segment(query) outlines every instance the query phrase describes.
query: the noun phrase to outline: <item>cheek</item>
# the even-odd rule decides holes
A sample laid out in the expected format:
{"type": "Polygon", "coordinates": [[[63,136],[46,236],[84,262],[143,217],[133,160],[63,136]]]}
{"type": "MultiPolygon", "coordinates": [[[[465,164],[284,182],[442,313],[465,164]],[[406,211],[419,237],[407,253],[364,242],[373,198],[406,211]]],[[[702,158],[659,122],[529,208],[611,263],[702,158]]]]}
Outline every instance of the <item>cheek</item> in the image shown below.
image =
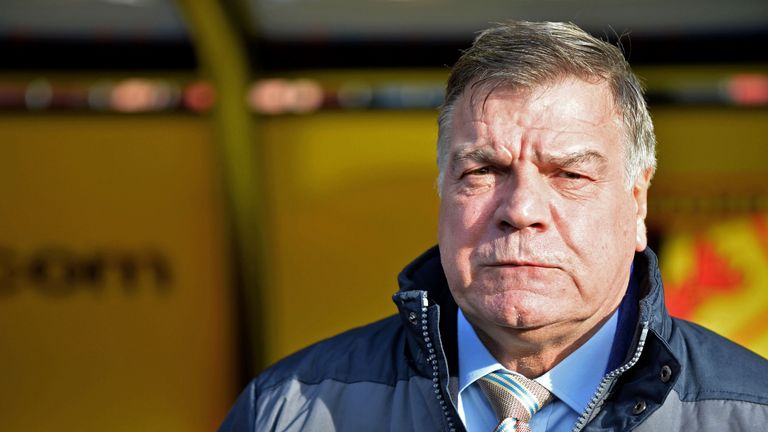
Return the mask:
{"type": "Polygon", "coordinates": [[[438,228],[438,239],[443,267],[449,280],[449,284],[453,286],[464,286],[469,284],[471,279],[471,254],[482,241],[487,223],[483,218],[483,213],[475,200],[444,199],[441,201],[438,228]]]}
{"type": "Polygon", "coordinates": [[[617,242],[621,242],[621,247],[626,246],[634,252],[634,246],[636,238],[637,230],[636,214],[634,206],[630,203],[626,203],[616,212],[616,216],[614,231],[617,242]]]}
{"type": "Polygon", "coordinates": [[[492,194],[487,194],[468,196],[456,194],[454,196],[443,200],[440,204],[440,214],[441,220],[445,219],[446,225],[454,229],[471,230],[475,230],[482,226],[489,224],[492,220],[494,205],[494,198],[492,194]]]}
{"type": "Polygon", "coordinates": [[[441,202],[439,220],[439,236],[441,243],[446,242],[450,242],[453,244],[463,244],[471,240],[478,232],[482,231],[482,227],[487,223],[484,209],[487,207],[486,203],[475,199],[471,200],[467,199],[445,199],[441,202]]]}
{"type": "Polygon", "coordinates": [[[580,274],[580,278],[591,279],[600,275],[609,268],[611,263],[626,260],[628,256],[633,255],[635,248],[636,226],[632,211],[628,204],[618,205],[614,200],[613,204],[575,208],[561,208],[554,213],[558,215],[556,223],[559,227],[558,231],[563,242],[580,264],[576,266],[575,272],[580,274]]]}
{"type": "Polygon", "coordinates": [[[588,273],[585,277],[591,280],[597,279],[597,283],[608,284],[614,283],[618,272],[623,274],[623,269],[629,266],[635,251],[636,224],[633,218],[631,209],[626,205],[612,207],[605,210],[600,218],[593,220],[589,227],[584,229],[584,236],[580,240],[580,244],[584,245],[581,250],[587,257],[588,262],[586,266],[588,273]]]}

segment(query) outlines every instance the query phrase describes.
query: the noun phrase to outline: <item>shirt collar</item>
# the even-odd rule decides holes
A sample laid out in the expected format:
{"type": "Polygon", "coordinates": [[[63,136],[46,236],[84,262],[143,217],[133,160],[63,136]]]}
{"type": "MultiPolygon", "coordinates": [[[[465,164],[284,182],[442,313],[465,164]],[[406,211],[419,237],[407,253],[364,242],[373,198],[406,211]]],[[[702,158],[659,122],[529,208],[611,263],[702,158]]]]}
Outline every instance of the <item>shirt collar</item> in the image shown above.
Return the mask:
{"type": "MultiPolygon", "coordinates": [[[[535,380],[578,413],[584,412],[606,371],[618,320],[615,311],[607,322],[584,344],[549,371],[535,380]]],[[[498,370],[506,370],[488,351],[482,343],[471,325],[466,319],[463,313],[459,308],[457,326],[459,361],[459,392],[463,391],[476,381],[488,373],[498,370]]]]}

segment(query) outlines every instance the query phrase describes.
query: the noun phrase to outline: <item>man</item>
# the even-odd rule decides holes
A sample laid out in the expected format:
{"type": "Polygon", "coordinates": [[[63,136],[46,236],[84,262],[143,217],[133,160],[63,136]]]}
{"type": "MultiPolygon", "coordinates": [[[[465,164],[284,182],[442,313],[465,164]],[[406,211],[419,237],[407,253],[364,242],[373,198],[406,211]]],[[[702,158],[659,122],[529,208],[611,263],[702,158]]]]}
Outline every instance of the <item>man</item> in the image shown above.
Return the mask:
{"type": "Polygon", "coordinates": [[[700,327],[669,317],[664,307],[662,285],[655,255],[646,248],[646,193],[655,168],[655,137],[639,84],[619,50],[570,24],[513,22],[484,31],[452,69],[439,122],[438,155],[440,196],[439,245],[415,260],[400,274],[400,291],[393,296],[400,314],[314,345],[278,363],[249,384],[223,425],[222,431],[308,430],[371,431],[496,430],[569,431],[765,430],[768,420],[768,361],[700,327]]]}

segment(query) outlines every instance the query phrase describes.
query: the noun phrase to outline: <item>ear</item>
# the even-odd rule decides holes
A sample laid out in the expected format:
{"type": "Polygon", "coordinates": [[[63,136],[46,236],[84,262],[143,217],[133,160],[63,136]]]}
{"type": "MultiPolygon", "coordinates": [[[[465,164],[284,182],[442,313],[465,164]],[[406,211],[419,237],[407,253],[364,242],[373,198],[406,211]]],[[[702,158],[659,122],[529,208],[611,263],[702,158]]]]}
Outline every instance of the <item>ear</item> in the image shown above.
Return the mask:
{"type": "Polygon", "coordinates": [[[653,172],[653,168],[648,168],[638,176],[633,187],[633,197],[635,201],[636,207],[636,251],[641,253],[647,246],[647,232],[645,223],[645,219],[647,214],[647,194],[653,172]]]}

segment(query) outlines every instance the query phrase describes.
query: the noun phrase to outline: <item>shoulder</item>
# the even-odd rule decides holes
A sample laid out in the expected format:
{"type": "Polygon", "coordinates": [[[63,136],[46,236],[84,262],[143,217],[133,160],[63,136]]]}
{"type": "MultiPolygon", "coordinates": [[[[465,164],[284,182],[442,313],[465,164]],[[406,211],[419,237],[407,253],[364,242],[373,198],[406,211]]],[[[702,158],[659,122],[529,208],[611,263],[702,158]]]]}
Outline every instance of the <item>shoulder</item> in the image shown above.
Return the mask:
{"type": "Polygon", "coordinates": [[[246,387],[223,423],[219,432],[265,430],[300,430],[309,425],[316,430],[333,430],[335,422],[341,421],[333,415],[344,410],[356,412],[364,409],[364,400],[379,400],[391,393],[398,380],[407,376],[407,367],[403,361],[404,337],[400,320],[396,315],[363,327],[354,329],[314,344],[281,360],[265,370],[246,387]]]}
{"type": "Polygon", "coordinates": [[[683,369],[683,379],[679,380],[676,386],[682,400],[703,400],[712,399],[735,400],[764,404],[768,404],[768,360],[745,348],[701,326],[681,319],[673,319],[673,328],[670,344],[682,363],[683,369]]]}
{"type": "Polygon", "coordinates": [[[279,361],[260,374],[253,383],[258,389],[263,390],[278,386],[287,381],[295,381],[305,384],[315,384],[325,380],[331,380],[347,383],[365,381],[377,382],[382,384],[393,383],[397,380],[399,353],[403,352],[404,336],[401,322],[398,316],[392,316],[368,325],[350,330],[314,344],[279,361]]]}

